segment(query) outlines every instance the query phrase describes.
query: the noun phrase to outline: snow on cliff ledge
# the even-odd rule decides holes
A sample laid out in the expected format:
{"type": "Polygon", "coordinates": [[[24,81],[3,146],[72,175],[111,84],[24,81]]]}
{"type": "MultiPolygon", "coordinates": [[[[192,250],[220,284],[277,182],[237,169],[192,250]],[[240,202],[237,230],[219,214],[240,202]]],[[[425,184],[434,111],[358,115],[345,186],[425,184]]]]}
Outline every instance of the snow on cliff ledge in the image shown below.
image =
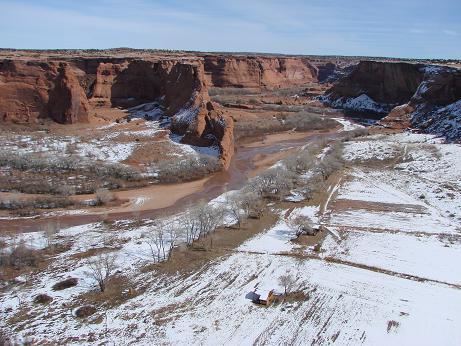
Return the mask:
{"type": "Polygon", "coordinates": [[[352,97],[342,97],[336,100],[332,100],[329,95],[324,96],[320,97],[320,101],[324,102],[332,107],[337,108],[342,108],[347,110],[351,110],[361,112],[386,113],[388,113],[392,107],[392,105],[385,105],[375,102],[372,98],[365,94],[362,94],[354,98],[352,97]]]}

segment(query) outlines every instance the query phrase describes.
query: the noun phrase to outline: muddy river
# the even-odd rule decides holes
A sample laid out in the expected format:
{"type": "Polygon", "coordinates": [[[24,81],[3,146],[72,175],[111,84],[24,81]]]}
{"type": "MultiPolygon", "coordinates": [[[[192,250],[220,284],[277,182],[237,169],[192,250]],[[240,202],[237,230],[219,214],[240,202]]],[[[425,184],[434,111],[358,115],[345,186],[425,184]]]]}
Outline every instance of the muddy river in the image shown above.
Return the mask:
{"type": "Polygon", "coordinates": [[[327,132],[316,132],[290,132],[274,134],[243,140],[236,146],[234,155],[228,170],[216,173],[204,179],[185,183],[152,185],[142,188],[116,192],[117,198],[129,200],[129,202],[116,207],[104,208],[93,208],[85,210],[80,213],[69,214],[58,212],[52,216],[33,218],[0,219],[0,231],[10,232],[38,230],[41,226],[51,221],[59,221],[61,227],[66,227],[104,220],[130,219],[135,216],[139,218],[153,218],[172,214],[181,211],[200,200],[207,201],[212,200],[227,191],[239,189],[252,177],[302,147],[322,138],[334,136],[337,131],[327,132]]]}

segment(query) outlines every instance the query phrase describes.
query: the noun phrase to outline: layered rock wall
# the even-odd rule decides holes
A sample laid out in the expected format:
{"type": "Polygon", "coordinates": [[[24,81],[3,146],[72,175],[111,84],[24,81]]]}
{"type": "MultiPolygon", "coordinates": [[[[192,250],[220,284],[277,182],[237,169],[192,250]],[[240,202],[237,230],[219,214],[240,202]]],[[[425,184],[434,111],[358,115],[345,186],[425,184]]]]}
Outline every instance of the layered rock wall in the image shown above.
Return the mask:
{"type": "Polygon", "coordinates": [[[456,68],[444,66],[405,63],[363,61],[357,65],[355,69],[325,93],[321,100],[331,106],[357,112],[364,116],[370,117],[374,114],[379,114],[382,119],[379,123],[384,126],[399,129],[404,129],[410,127],[418,128],[426,132],[442,136],[451,141],[459,141],[461,137],[461,70],[456,68]]]}
{"type": "Polygon", "coordinates": [[[318,75],[318,70],[307,58],[262,57],[216,56],[204,56],[204,65],[208,86],[221,87],[254,88],[269,88],[269,89],[303,85],[317,81],[318,75]]]}
{"type": "Polygon", "coordinates": [[[221,148],[224,165],[228,165],[233,151],[232,134],[233,122],[211,103],[206,84],[202,60],[183,62],[172,59],[155,60],[91,58],[85,59],[78,58],[61,61],[47,61],[4,60],[0,62],[0,119],[21,123],[33,123],[42,118],[50,118],[62,124],[84,123],[89,122],[99,107],[119,107],[126,108],[149,102],[157,101],[162,105],[166,115],[172,117],[172,130],[184,135],[183,142],[196,145],[205,145],[218,144],[221,148]]]}

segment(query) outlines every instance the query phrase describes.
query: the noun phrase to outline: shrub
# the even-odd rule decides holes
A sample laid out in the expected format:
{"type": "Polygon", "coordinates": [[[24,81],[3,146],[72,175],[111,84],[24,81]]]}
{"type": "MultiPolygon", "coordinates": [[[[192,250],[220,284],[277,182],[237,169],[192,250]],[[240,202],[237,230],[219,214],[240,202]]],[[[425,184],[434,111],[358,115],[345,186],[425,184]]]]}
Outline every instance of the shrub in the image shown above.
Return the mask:
{"type": "Polygon", "coordinates": [[[287,225],[295,231],[296,237],[298,237],[302,235],[307,235],[312,236],[316,234],[317,230],[313,228],[312,222],[309,218],[304,216],[299,215],[294,218],[287,220],[287,225]]]}
{"type": "Polygon", "coordinates": [[[79,318],[85,318],[90,316],[94,314],[97,310],[94,306],[88,305],[87,306],[83,306],[76,309],[75,312],[75,316],[79,318]]]}
{"type": "Polygon", "coordinates": [[[34,298],[34,302],[38,304],[47,304],[54,300],[53,299],[53,298],[46,294],[39,294],[34,298]]]}
{"type": "Polygon", "coordinates": [[[78,279],[76,278],[69,278],[62,281],[58,282],[52,286],[52,289],[55,291],[62,290],[76,286],[78,282],[78,279]]]}
{"type": "Polygon", "coordinates": [[[36,267],[39,258],[34,250],[26,246],[24,241],[20,241],[18,245],[14,245],[10,252],[3,250],[0,256],[0,265],[5,267],[8,266],[20,269],[24,267],[36,267]]]}
{"type": "Polygon", "coordinates": [[[99,205],[104,205],[109,203],[115,200],[116,198],[112,192],[105,188],[100,188],[96,190],[96,204],[99,205]]]}

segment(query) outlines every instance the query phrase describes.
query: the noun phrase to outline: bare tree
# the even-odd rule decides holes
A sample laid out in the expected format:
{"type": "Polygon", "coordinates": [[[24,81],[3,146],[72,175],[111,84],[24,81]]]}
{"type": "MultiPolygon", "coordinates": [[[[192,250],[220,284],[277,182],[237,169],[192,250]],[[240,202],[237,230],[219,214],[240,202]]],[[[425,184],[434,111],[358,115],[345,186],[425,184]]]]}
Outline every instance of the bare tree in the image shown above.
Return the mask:
{"type": "Polygon", "coordinates": [[[241,196],[241,206],[245,213],[246,217],[255,218],[259,219],[262,215],[265,209],[265,205],[261,197],[257,193],[250,191],[246,191],[241,196]]]}
{"type": "Polygon", "coordinates": [[[194,209],[188,208],[186,212],[179,218],[178,223],[179,221],[179,226],[183,231],[186,237],[186,243],[188,246],[192,244],[194,240],[198,237],[199,233],[199,221],[197,217],[197,214],[194,209]]]}
{"type": "Polygon", "coordinates": [[[245,209],[244,208],[242,196],[239,194],[235,193],[232,195],[227,194],[225,200],[225,208],[228,213],[232,216],[237,223],[237,227],[240,228],[243,220],[248,215],[245,209]]]}
{"type": "Polygon", "coordinates": [[[315,235],[316,231],[313,227],[312,222],[308,217],[299,215],[295,217],[289,219],[285,222],[289,225],[289,227],[295,231],[297,238],[301,235],[315,235]]]}
{"type": "Polygon", "coordinates": [[[44,227],[44,232],[46,239],[47,243],[47,247],[49,247],[49,248],[53,246],[54,239],[60,228],[58,223],[56,223],[49,221],[44,227]]]}
{"type": "Polygon", "coordinates": [[[166,253],[165,248],[167,239],[166,238],[165,225],[163,221],[159,221],[154,225],[153,229],[148,232],[144,234],[146,238],[146,241],[150,248],[152,256],[155,261],[160,262],[166,259],[166,253]]]}
{"type": "Polygon", "coordinates": [[[279,284],[283,287],[285,296],[290,293],[290,292],[293,288],[294,285],[296,281],[296,278],[289,272],[288,272],[285,274],[280,276],[278,280],[279,284]]]}
{"type": "Polygon", "coordinates": [[[99,205],[103,205],[108,203],[114,200],[115,198],[114,194],[106,188],[100,188],[96,190],[96,203],[99,205]]]}
{"type": "Polygon", "coordinates": [[[172,254],[173,249],[177,242],[178,238],[179,238],[181,233],[181,229],[174,223],[170,222],[167,227],[168,241],[169,242],[168,249],[167,259],[170,259],[172,254]]]}
{"type": "Polygon", "coordinates": [[[98,285],[101,292],[105,291],[107,281],[110,276],[115,269],[116,254],[103,253],[90,260],[89,260],[88,264],[89,270],[87,274],[90,278],[96,281],[98,285]]]}

